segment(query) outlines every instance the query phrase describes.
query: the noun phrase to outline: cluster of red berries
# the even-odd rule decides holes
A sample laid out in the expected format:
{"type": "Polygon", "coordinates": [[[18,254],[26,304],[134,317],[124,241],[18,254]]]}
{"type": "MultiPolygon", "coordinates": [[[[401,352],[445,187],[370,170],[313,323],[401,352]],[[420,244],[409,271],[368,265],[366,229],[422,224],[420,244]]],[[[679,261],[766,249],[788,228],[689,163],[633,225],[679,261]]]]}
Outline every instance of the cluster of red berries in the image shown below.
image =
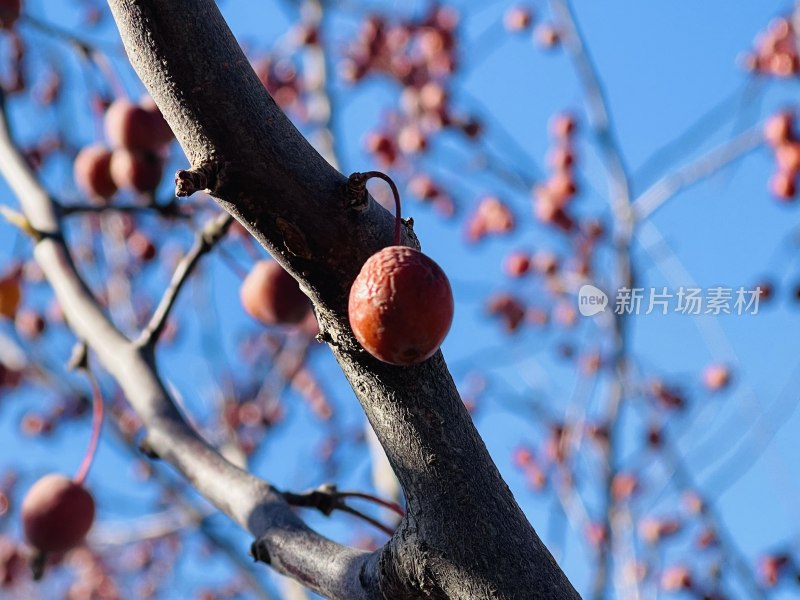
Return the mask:
{"type": "Polygon", "coordinates": [[[355,83],[371,73],[379,72],[387,74],[404,84],[421,86],[426,82],[448,76],[455,70],[456,61],[455,52],[456,39],[455,32],[460,17],[453,7],[435,6],[423,19],[390,23],[382,16],[374,15],[367,18],[363,24],[355,42],[349,48],[342,69],[344,78],[355,83]]]}
{"type": "MultiPolygon", "coordinates": [[[[550,319],[550,313],[543,308],[526,306],[525,302],[518,296],[505,292],[500,292],[491,296],[487,303],[487,311],[489,315],[499,318],[506,332],[513,333],[519,330],[524,323],[540,326],[547,324],[550,319]]],[[[544,251],[531,253],[515,250],[507,256],[504,263],[504,270],[511,278],[520,278],[530,274],[536,274],[542,276],[546,284],[551,284],[559,271],[559,258],[553,253],[544,251]]]]}
{"type": "MultiPolygon", "coordinates": [[[[514,6],[507,10],[504,16],[504,26],[506,30],[512,33],[521,33],[530,30],[534,22],[534,16],[533,12],[529,7],[523,6],[514,6]]],[[[549,23],[540,23],[536,27],[533,33],[533,41],[538,45],[543,48],[549,49],[557,46],[561,39],[558,29],[549,23]]]]}
{"type": "Polygon", "coordinates": [[[113,150],[100,143],[83,148],[77,155],[74,165],[74,175],[76,184],[95,201],[105,203],[120,189],[126,189],[141,193],[153,193],[162,177],[165,148],[173,138],[173,134],[154,102],[148,98],[137,105],[125,99],[115,100],[107,109],[104,122],[106,135],[113,150]]]}
{"type": "Polygon", "coordinates": [[[551,170],[551,174],[546,182],[535,187],[533,192],[534,198],[534,213],[541,222],[568,231],[574,227],[574,221],[568,211],[569,205],[577,193],[577,187],[574,174],[575,155],[573,142],[577,126],[575,117],[567,113],[554,116],[551,121],[550,130],[555,146],[551,149],[548,161],[551,170]]]}
{"type": "Polygon", "coordinates": [[[459,116],[452,110],[446,82],[456,70],[456,39],[455,32],[459,17],[453,7],[435,7],[422,19],[391,23],[380,16],[371,16],[364,23],[356,41],[351,45],[343,65],[343,77],[354,84],[371,74],[384,74],[398,82],[403,88],[400,100],[400,112],[389,115],[380,131],[371,133],[367,138],[366,147],[382,168],[392,167],[402,155],[414,155],[427,151],[431,134],[445,128],[451,128],[462,132],[470,138],[476,138],[481,132],[481,125],[475,118],[459,116]]]}
{"type": "Polygon", "coordinates": [[[454,215],[455,207],[452,199],[429,175],[422,173],[416,173],[408,182],[408,189],[409,193],[421,201],[430,203],[439,210],[439,212],[448,217],[454,215]]]}
{"type": "Polygon", "coordinates": [[[744,56],[743,63],[748,70],[759,73],[784,78],[792,77],[800,73],[800,58],[797,47],[795,29],[790,19],[782,17],[774,20],[765,31],[759,35],[755,42],[755,49],[744,56]]]}
{"type": "Polygon", "coordinates": [[[794,131],[794,117],[793,113],[785,111],[774,115],[766,122],[764,130],[764,138],[773,150],[778,169],[771,179],[769,186],[770,190],[774,196],[782,200],[792,200],[797,192],[797,179],[800,172],[800,142],[796,139],[794,131]]]}
{"type": "Polygon", "coordinates": [[[516,223],[513,213],[506,203],[494,196],[486,196],[480,200],[475,211],[466,223],[466,237],[469,242],[476,242],[489,235],[497,235],[512,232],[516,223]]]}

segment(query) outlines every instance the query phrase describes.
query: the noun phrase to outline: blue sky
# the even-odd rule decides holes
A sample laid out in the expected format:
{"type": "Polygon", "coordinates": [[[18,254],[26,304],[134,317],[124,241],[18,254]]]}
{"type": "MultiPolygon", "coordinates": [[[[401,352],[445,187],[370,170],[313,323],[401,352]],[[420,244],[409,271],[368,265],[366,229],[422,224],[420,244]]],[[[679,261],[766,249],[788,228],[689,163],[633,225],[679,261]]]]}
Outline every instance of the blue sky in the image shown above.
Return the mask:
{"type": "MultiPolygon", "coordinates": [[[[800,330],[800,305],[791,301],[791,288],[799,282],[796,207],[775,202],[766,189],[773,166],[769,152],[761,148],[713,177],[674,197],[652,217],[653,229],[634,244],[634,258],[641,286],[751,287],[766,278],[776,283],[777,299],[755,316],[708,318],[651,315],[632,318],[632,349],[643,372],[681,385],[693,400],[692,409],[670,425],[700,488],[711,497],[749,560],[794,536],[800,480],[796,461],[800,415],[795,414],[797,369],[795,337],[800,330]],[[698,382],[702,368],[713,361],[734,365],[734,387],[722,395],[703,395],[698,382]]],[[[693,159],[797,99],[798,83],[752,82],[735,60],[771,18],[791,8],[791,2],[748,1],[732,3],[721,0],[690,3],[574,0],[575,13],[605,88],[618,140],[633,179],[634,196],[671,169],[693,159]],[[713,114],[719,127],[701,127],[699,133],[652,162],[650,157],[727,98],[727,103],[713,114]]],[[[412,216],[424,249],[449,272],[456,296],[456,321],[443,349],[459,385],[480,368],[492,381],[475,418],[491,452],[532,522],[560,559],[579,590],[587,590],[591,561],[571,531],[562,539],[552,499],[533,495],[509,459],[514,448],[538,435],[530,412],[517,409],[516,399],[532,396],[560,415],[574,386],[574,368],[549,352],[560,335],[539,336],[534,330],[509,338],[484,313],[483,302],[493,290],[506,289],[530,296],[542,291],[507,281],[499,268],[509,248],[563,248],[563,239],[534,228],[527,197],[503,189],[480,173],[463,172],[457,185],[460,205],[467,214],[482,193],[500,193],[517,213],[520,226],[512,236],[471,247],[463,244],[463,220],[446,221],[427,208],[406,199],[404,214],[412,216]]],[[[527,36],[506,35],[499,24],[509,2],[462,2],[465,70],[455,82],[455,106],[483,114],[489,138],[504,148],[509,135],[522,150],[509,152],[509,160],[533,171],[542,167],[548,146],[547,123],[551,114],[568,108],[582,115],[582,97],[572,68],[562,53],[536,50],[527,36]]],[[[379,123],[399,90],[378,79],[355,90],[336,84],[337,135],[344,171],[367,170],[373,166],[363,148],[364,134],[379,123]]],[[[280,486],[298,489],[322,484],[326,475],[307,463],[322,433],[297,409],[270,439],[254,469],[280,486]]],[[[53,468],[72,470],[83,450],[87,423],[73,424],[46,444],[26,443],[24,457],[14,451],[17,407],[0,412],[0,466],[23,463],[34,474],[53,468]]],[[[215,375],[193,351],[205,326],[204,311],[178,344],[161,354],[162,370],[199,415],[214,408],[207,392],[215,375]]],[[[91,479],[98,482],[102,518],[123,519],[137,513],[152,491],[135,485],[128,475],[130,459],[105,440],[91,479]],[[117,504],[113,512],[102,509],[102,500],[117,504]]],[[[220,3],[232,30],[246,43],[266,49],[285,32],[292,12],[285,4],[228,2],[220,3]]],[[[238,304],[237,277],[214,256],[203,280],[187,286],[184,309],[209,292],[224,330],[236,332],[251,326],[238,304]]],[[[582,195],[579,211],[606,217],[605,182],[599,157],[585,134],[580,137],[582,195]]],[[[329,355],[318,351],[315,361],[346,427],[358,428],[361,416],[354,398],[329,355]]],[[[339,481],[345,487],[368,486],[368,464],[362,447],[345,454],[339,481]]],[[[30,12],[68,27],[76,21],[72,9],[41,1],[28,3],[30,12]]],[[[358,25],[351,9],[332,16],[333,40],[347,39],[358,25]]],[[[593,323],[581,320],[574,333],[562,337],[597,345],[601,332],[593,323]]],[[[413,13],[426,5],[421,2],[377,2],[344,4],[413,13]]],[[[339,539],[348,540],[353,524],[344,517],[331,524],[312,517],[312,521],[339,539]]],[[[0,222],[0,262],[20,248],[11,229],[0,222]]],[[[46,130],[49,117],[27,113],[31,118],[19,126],[22,137],[46,130]]],[[[69,167],[55,165],[49,172],[50,186],[69,186],[69,167]]],[[[448,162],[454,141],[436,143],[429,160],[448,162]]],[[[74,137],[83,144],[94,138],[90,118],[86,114],[74,137]]],[[[175,587],[201,572],[189,561],[175,577],[175,587]]],[[[673,510],[674,496],[646,508],[657,514],[673,510]]],[[[227,335],[224,347],[230,361],[237,336],[227,335]]],[[[69,351],[62,339],[54,345],[59,355],[69,351]]],[[[544,2],[532,3],[537,14],[547,14],[544,2]]],[[[8,204],[9,190],[0,182],[0,193],[8,204]]],[[[137,82],[128,74],[125,83],[133,91],[137,82]]],[[[151,286],[164,284],[155,272],[151,286]]],[[[113,31],[102,34],[115,45],[113,31]]],[[[247,538],[235,536],[245,549],[247,538]]],[[[20,404],[38,402],[26,396],[20,404]]]]}

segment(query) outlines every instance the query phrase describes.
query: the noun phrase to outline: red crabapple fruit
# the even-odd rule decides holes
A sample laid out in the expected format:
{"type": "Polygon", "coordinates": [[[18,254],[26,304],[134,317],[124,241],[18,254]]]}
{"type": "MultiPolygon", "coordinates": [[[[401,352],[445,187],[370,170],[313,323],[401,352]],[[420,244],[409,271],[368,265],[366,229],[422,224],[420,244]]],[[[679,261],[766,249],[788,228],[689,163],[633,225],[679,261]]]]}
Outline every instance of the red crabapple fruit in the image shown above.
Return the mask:
{"type": "Polygon", "coordinates": [[[99,144],[84,147],[78,154],[74,163],[74,179],[81,189],[95,199],[109,200],[116,192],[117,186],[112,178],[110,166],[112,153],[106,148],[99,144]]]}
{"type": "Polygon", "coordinates": [[[309,300],[300,288],[296,280],[274,260],[263,260],[256,263],[245,279],[240,289],[240,296],[243,307],[250,316],[266,325],[287,324],[298,324],[304,320],[309,310],[309,300]]]}
{"type": "Polygon", "coordinates": [[[131,189],[141,193],[154,191],[161,179],[163,171],[163,163],[160,157],[149,153],[133,151],[123,148],[118,148],[111,154],[110,170],[112,179],[119,188],[131,189]]]}
{"type": "Polygon", "coordinates": [[[113,102],[106,111],[104,122],[106,134],[110,143],[116,148],[151,152],[159,150],[172,139],[172,133],[156,106],[152,102],[146,107],[139,106],[125,99],[118,99],[113,102]]]}
{"type": "Polygon", "coordinates": [[[53,473],[40,478],[28,492],[21,505],[21,515],[24,532],[29,543],[41,552],[62,552],[70,549],[81,543],[91,527],[94,519],[95,507],[93,497],[86,488],[63,475],[53,473]]]}
{"type": "Polygon", "coordinates": [[[442,343],[451,326],[454,308],[452,292],[448,279],[440,267],[431,259],[415,249],[396,245],[387,247],[371,256],[363,266],[352,286],[349,298],[349,318],[351,327],[359,343],[374,357],[389,364],[407,366],[422,362],[434,354],[442,343]]]}
{"type": "Polygon", "coordinates": [[[779,112],[768,119],[764,127],[764,137],[768,143],[776,147],[789,141],[792,139],[793,132],[794,118],[792,112],[779,112]]]}

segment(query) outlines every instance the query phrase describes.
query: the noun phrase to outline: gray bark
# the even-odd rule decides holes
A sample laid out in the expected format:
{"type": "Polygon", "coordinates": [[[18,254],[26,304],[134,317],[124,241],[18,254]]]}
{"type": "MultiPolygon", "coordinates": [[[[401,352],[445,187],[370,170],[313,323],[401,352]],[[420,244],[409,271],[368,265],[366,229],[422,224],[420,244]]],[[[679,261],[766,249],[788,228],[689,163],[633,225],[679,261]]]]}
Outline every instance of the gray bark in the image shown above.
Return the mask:
{"type": "MultiPolygon", "coordinates": [[[[276,489],[227,462],[186,424],[159,378],[152,352],[122,335],[99,309],[71,263],[52,204],[14,148],[4,126],[0,132],[0,167],[16,192],[33,227],[49,234],[37,243],[36,253],[77,335],[89,345],[118,382],[148,429],[148,445],[189,479],[197,489],[256,537],[253,555],[325,596],[350,600],[411,598],[464,599],[578,598],[576,593],[526,519],[490,457],[457,392],[441,353],[420,365],[403,369],[378,362],[360,348],[347,325],[348,289],[366,258],[392,241],[393,217],[370,198],[353,205],[344,176],[331,167],[294,128],[260,83],[212,0],[109,0],[130,61],[169,122],[192,166],[178,175],[178,189],[186,195],[205,187],[301,284],[314,303],[322,331],[386,453],[407,499],[407,515],[385,547],[371,555],[338,545],[311,531],[297,518],[276,489]]],[[[404,243],[417,244],[413,232],[406,227],[404,243]]]]}

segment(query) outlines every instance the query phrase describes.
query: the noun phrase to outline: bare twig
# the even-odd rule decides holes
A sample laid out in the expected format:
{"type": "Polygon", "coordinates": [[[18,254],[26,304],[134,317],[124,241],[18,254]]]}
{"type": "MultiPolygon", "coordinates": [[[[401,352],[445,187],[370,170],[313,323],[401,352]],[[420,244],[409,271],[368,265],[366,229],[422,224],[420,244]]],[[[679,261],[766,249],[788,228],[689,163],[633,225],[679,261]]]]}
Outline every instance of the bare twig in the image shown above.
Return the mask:
{"type": "Polygon", "coordinates": [[[129,213],[156,213],[162,216],[172,218],[188,219],[191,215],[182,209],[176,201],[163,204],[158,203],[139,205],[101,204],[78,204],[58,205],[59,216],[66,217],[85,214],[97,214],[110,212],[129,213]]]}
{"type": "Polygon", "coordinates": [[[221,213],[204,226],[197,234],[193,247],[180,261],[174,273],[170,284],[148,324],[138,338],[137,343],[142,347],[152,347],[158,340],[166,324],[168,318],[180,291],[202,256],[209,252],[223,238],[233,221],[232,215],[225,213],[221,213]]]}
{"type": "Polygon", "coordinates": [[[297,494],[289,492],[283,492],[283,496],[289,505],[293,506],[318,509],[324,515],[328,516],[337,510],[351,514],[373,525],[390,536],[394,534],[394,529],[387,526],[375,519],[347,505],[343,500],[349,497],[365,499],[390,509],[402,516],[406,513],[395,503],[385,501],[368,494],[356,492],[339,492],[334,484],[326,484],[303,494],[297,494]]]}
{"type": "Polygon", "coordinates": [[[633,205],[635,220],[640,221],[646,219],[666,202],[685,189],[717,173],[723,168],[746,155],[761,146],[763,142],[762,126],[755,126],[718,146],[689,164],[663,177],[644,192],[636,199],[633,205]]]}

